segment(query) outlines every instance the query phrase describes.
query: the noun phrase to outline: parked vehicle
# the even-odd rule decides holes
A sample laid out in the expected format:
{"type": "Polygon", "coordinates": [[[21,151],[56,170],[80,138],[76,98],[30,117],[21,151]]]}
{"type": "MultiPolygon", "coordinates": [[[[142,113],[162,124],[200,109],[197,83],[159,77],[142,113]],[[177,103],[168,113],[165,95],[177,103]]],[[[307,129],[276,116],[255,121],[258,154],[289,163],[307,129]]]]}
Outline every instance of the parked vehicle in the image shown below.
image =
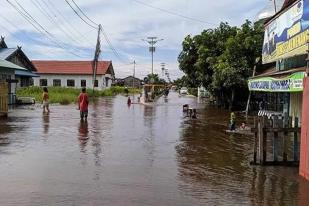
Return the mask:
{"type": "Polygon", "coordinates": [[[180,90],[180,94],[183,95],[187,95],[188,93],[188,89],[186,87],[182,87],[180,90]]]}

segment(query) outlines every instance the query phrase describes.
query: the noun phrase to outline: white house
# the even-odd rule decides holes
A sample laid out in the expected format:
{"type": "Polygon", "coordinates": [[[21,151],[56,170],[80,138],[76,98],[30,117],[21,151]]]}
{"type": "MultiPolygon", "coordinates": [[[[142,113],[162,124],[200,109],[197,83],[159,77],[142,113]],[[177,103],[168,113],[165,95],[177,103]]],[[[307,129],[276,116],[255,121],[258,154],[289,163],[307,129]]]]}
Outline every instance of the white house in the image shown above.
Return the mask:
{"type": "MultiPolygon", "coordinates": [[[[80,88],[84,87],[91,88],[93,87],[93,72],[92,61],[31,61],[35,66],[37,70],[38,77],[34,78],[34,86],[58,86],[65,87],[80,88]]],[[[114,78],[114,73],[113,66],[111,61],[99,61],[97,67],[95,87],[100,90],[110,87],[112,85],[114,78]]]]}

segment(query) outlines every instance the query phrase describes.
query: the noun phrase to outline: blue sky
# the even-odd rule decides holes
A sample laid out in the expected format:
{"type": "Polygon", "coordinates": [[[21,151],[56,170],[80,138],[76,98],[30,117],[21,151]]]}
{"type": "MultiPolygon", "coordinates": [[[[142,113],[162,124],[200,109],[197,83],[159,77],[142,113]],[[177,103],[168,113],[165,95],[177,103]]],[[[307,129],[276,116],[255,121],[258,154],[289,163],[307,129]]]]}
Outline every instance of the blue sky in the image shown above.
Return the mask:
{"type": "MultiPolygon", "coordinates": [[[[165,62],[169,71],[172,80],[183,75],[178,68],[177,58],[181,50],[181,44],[184,37],[189,34],[194,35],[200,33],[203,29],[212,28],[223,20],[233,25],[240,25],[247,19],[253,21],[257,19],[258,13],[265,10],[273,11],[272,2],[268,0],[157,0],[150,1],[141,0],[73,0],[91,20],[102,25],[109,40],[118,53],[119,58],[114,54],[102,34],[102,47],[101,60],[112,60],[117,77],[124,77],[133,74],[133,60],[137,61],[136,70],[136,76],[143,77],[151,71],[151,57],[146,44],[142,39],[148,36],[156,36],[165,40],[157,43],[157,48],[154,58],[154,64],[155,72],[161,74],[160,63],[165,62]],[[195,21],[178,16],[171,13],[193,18],[201,21],[195,21]]],[[[32,17],[31,21],[37,28],[32,25],[6,1],[0,1],[1,12],[0,17],[0,34],[6,37],[6,41],[9,47],[20,45],[30,58],[44,60],[48,59],[57,60],[89,60],[93,58],[97,31],[82,21],[74,12],[64,0],[8,0],[23,12],[27,11],[32,17]],[[36,20],[42,27],[32,22],[36,20]]],[[[66,0],[73,5],[72,0],[66,0]]],[[[283,1],[277,0],[279,5],[283,1]]],[[[90,22],[84,17],[86,21],[90,22]]]]}

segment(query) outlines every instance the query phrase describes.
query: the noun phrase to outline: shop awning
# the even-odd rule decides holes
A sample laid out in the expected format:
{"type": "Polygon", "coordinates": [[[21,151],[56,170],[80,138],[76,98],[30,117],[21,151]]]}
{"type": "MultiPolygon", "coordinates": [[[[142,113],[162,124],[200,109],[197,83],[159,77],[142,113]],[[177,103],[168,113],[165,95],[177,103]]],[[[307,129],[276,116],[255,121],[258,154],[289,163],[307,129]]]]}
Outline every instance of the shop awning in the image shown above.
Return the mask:
{"type": "Polygon", "coordinates": [[[22,70],[15,70],[15,75],[17,76],[32,77],[39,77],[39,75],[38,75],[27,70],[28,71],[22,70]]]}
{"type": "Polygon", "coordinates": [[[248,87],[250,91],[254,91],[273,92],[299,92],[303,91],[303,80],[305,76],[305,72],[295,72],[297,73],[289,74],[281,74],[281,76],[276,78],[268,76],[269,77],[256,77],[248,80],[248,87]]]}

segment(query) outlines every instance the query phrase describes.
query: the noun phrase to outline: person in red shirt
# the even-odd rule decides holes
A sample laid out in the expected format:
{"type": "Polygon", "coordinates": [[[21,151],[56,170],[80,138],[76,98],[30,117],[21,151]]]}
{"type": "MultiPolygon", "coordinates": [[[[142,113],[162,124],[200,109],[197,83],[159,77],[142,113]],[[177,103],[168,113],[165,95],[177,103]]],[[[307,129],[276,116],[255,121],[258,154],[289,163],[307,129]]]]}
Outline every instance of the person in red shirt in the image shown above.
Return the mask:
{"type": "Polygon", "coordinates": [[[82,88],[82,92],[79,94],[78,99],[78,108],[80,111],[80,117],[82,121],[85,117],[85,120],[87,120],[88,112],[88,107],[89,101],[88,94],[86,92],[86,88],[82,88]]]}

